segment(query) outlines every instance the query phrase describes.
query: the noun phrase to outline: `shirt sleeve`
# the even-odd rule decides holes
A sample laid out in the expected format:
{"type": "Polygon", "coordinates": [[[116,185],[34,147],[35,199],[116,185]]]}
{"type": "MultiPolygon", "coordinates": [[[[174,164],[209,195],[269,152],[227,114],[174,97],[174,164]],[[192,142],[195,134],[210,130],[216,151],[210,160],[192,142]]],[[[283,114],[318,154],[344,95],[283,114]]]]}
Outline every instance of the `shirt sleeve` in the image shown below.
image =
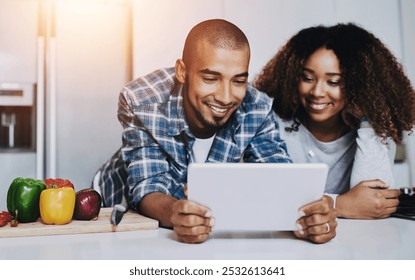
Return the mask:
{"type": "Polygon", "coordinates": [[[244,154],[244,161],[246,162],[281,163],[292,163],[292,161],[288,154],[286,144],[281,138],[280,135],[278,122],[275,113],[272,111],[270,111],[264,120],[254,137],[253,137],[244,154]]]}
{"type": "Polygon", "coordinates": [[[350,187],[354,187],[362,181],[378,179],[384,182],[394,188],[393,167],[396,150],[396,143],[390,139],[387,140],[387,143],[383,143],[381,137],[377,136],[374,130],[367,121],[363,121],[359,129],[357,130],[358,136],[356,140],[357,145],[351,177],[350,187]]]}
{"type": "Polygon", "coordinates": [[[141,199],[146,195],[153,192],[160,192],[171,195],[171,187],[172,177],[170,173],[169,165],[166,156],[161,150],[160,146],[141,122],[138,116],[135,115],[129,101],[129,95],[125,91],[120,94],[118,116],[123,128],[122,138],[123,137],[122,157],[127,166],[128,176],[128,182],[129,192],[128,196],[131,207],[136,210],[141,199]]]}

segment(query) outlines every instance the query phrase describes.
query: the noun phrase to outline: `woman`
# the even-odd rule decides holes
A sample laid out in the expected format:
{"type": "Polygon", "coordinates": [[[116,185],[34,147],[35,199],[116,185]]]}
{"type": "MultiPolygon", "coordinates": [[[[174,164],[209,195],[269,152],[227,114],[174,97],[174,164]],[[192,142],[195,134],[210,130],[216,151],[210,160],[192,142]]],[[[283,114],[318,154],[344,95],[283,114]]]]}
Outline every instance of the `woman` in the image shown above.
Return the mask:
{"type": "Polygon", "coordinates": [[[286,140],[289,153],[294,162],[326,162],[330,168],[325,191],[333,197],[338,216],[348,218],[370,219],[387,217],[397,210],[399,190],[393,189],[393,164],[397,143],[401,142],[405,131],[411,131],[415,121],[415,92],[401,66],[391,52],[373,34],[354,24],[339,24],[330,27],[318,26],[304,29],[291,38],[269,62],[254,82],[254,85],[274,98],[274,110],[279,118],[282,137],[286,140]]]}

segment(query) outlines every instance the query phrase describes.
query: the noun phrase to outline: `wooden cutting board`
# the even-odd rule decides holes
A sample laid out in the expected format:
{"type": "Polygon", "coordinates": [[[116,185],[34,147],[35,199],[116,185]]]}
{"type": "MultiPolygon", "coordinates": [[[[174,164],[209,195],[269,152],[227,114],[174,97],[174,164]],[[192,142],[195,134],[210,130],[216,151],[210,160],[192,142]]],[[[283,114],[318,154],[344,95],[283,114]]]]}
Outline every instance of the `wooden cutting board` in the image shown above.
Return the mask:
{"type": "Polygon", "coordinates": [[[0,237],[16,237],[31,236],[54,235],[72,234],[95,233],[107,232],[126,231],[149,230],[158,229],[158,221],[141,215],[131,210],[125,213],[121,221],[118,226],[111,226],[110,219],[111,213],[113,208],[101,208],[99,215],[97,220],[91,221],[72,220],[70,223],[63,225],[47,225],[42,223],[40,219],[36,222],[28,223],[19,223],[17,227],[11,227],[8,225],[0,228],[0,237]]]}

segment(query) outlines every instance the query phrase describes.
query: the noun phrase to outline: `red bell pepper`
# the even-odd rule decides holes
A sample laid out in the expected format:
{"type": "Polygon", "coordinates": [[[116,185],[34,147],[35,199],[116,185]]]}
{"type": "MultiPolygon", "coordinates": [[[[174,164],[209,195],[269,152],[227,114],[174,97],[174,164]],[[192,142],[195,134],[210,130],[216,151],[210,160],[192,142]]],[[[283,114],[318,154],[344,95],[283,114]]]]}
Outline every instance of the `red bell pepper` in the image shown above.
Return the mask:
{"type": "Polygon", "coordinates": [[[49,178],[44,180],[45,186],[46,184],[46,189],[53,188],[61,188],[68,187],[74,189],[74,186],[71,181],[67,180],[68,179],[54,178],[49,178]]]}

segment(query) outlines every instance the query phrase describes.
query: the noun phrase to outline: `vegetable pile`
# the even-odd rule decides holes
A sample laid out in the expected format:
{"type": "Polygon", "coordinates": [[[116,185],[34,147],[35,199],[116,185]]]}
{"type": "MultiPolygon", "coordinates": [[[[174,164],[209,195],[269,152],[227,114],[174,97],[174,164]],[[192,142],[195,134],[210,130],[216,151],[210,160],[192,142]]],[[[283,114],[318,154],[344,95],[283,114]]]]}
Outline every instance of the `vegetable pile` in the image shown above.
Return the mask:
{"type": "Polygon", "coordinates": [[[69,223],[72,219],[83,220],[90,220],[97,219],[100,211],[102,198],[99,193],[92,189],[84,189],[76,192],[73,183],[66,179],[56,178],[48,178],[43,181],[30,178],[19,178],[13,180],[7,192],[7,211],[0,212],[0,228],[10,223],[10,226],[17,226],[19,222],[24,223],[34,222],[40,220],[45,224],[50,224],[61,225],[69,223]]]}

